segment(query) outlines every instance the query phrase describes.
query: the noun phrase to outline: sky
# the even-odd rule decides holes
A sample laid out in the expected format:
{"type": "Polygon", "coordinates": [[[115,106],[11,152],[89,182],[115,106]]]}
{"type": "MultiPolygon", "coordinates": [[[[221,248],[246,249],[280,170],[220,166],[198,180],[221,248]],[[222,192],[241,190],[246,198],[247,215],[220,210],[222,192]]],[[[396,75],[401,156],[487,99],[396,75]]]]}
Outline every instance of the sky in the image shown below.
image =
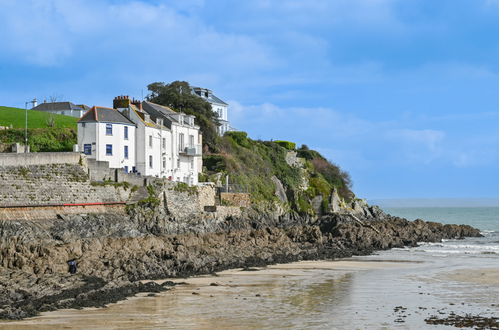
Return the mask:
{"type": "Polygon", "coordinates": [[[281,139],[308,145],[351,174],[356,195],[370,199],[395,198],[499,198],[499,0],[255,0],[251,1],[205,0],[162,1],[94,0],[0,0],[0,105],[21,107],[35,97],[39,100],[54,98],[91,105],[111,106],[114,95],[128,95],[138,98],[147,95],[147,84],[154,82],[188,81],[191,85],[207,87],[229,104],[229,119],[235,128],[246,131],[254,139],[281,139]]]}

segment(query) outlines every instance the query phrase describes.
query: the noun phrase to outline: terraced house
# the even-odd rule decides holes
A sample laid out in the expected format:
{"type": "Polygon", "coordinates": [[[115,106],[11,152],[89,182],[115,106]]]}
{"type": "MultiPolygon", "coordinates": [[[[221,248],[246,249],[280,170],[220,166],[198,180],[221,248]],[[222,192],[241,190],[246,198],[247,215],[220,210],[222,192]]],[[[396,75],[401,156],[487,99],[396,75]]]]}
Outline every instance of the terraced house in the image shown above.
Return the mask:
{"type": "Polygon", "coordinates": [[[128,173],[136,173],[141,175],[159,177],[194,185],[198,184],[198,176],[202,168],[202,136],[198,127],[194,122],[195,117],[174,111],[170,108],[149,102],[133,100],[126,96],[118,96],[113,101],[113,109],[105,109],[114,112],[114,116],[108,115],[103,118],[99,117],[101,110],[106,108],[94,107],[78,121],[78,146],[90,159],[109,161],[110,168],[119,168],[128,173]],[[109,136],[102,136],[102,132],[109,127],[116,127],[118,134],[113,141],[111,149],[120,148],[128,152],[128,158],[124,159],[124,154],[108,155],[106,151],[109,147],[109,136]],[[100,123],[98,131],[91,123],[100,123]],[[128,141],[125,137],[125,126],[128,136],[128,141]],[[133,139],[133,148],[129,144],[133,139]],[[92,114],[96,111],[96,115],[92,114]]]}

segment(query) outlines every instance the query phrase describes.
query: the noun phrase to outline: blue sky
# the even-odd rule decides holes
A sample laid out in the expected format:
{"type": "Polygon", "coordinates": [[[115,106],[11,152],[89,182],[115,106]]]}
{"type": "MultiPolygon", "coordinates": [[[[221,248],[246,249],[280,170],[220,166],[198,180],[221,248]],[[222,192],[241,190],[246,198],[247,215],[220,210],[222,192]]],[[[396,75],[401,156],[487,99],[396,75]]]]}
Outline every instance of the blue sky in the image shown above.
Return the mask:
{"type": "Polygon", "coordinates": [[[291,140],[314,148],[352,174],[356,195],[369,198],[499,197],[499,0],[284,0],[222,1],[186,0],[180,1],[28,0],[21,1],[0,0],[0,105],[24,107],[24,102],[35,97],[41,99],[53,96],[78,103],[109,106],[114,95],[125,94],[137,97],[146,92],[147,84],[156,81],[186,80],[195,85],[209,87],[231,104],[229,115],[234,126],[249,133],[252,138],[291,140]]]}

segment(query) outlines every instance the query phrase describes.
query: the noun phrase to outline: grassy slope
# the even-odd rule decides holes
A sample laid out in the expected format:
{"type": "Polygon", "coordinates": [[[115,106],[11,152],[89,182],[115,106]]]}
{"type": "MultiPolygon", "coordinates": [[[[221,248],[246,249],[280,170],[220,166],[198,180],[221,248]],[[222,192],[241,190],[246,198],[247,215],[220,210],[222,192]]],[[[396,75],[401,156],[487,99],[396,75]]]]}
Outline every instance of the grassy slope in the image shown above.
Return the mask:
{"type": "MultiPolygon", "coordinates": [[[[28,142],[32,152],[49,152],[72,151],[72,146],[77,143],[76,126],[77,118],[67,116],[50,114],[45,112],[28,110],[28,142]],[[47,122],[51,115],[54,119],[55,127],[48,127],[47,122]]],[[[6,107],[0,106],[0,126],[14,127],[12,129],[4,130],[0,130],[0,144],[24,143],[25,135],[24,126],[25,128],[25,110],[23,109],[6,107]]]]}
{"type": "MultiPolygon", "coordinates": [[[[48,119],[52,116],[55,122],[55,127],[64,128],[71,128],[76,129],[77,118],[67,116],[52,114],[45,112],[28,110],[28,128],[46,128],[48,127],[47,123],[48,119]]],[[[0,126],[5,126],[10,127],[11,124],[13,128],[25,128],[25,115],[26,111],[23,109],[0,106],[0,126]]]]}

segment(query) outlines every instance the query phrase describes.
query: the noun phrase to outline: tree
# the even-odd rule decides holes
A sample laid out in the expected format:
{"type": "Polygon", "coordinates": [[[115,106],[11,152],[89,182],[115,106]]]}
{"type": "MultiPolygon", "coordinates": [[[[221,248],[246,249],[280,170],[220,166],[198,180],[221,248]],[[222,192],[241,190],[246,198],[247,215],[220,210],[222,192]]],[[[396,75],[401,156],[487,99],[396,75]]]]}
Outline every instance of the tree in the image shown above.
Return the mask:
{"type": "Polygon", "coordinates": [[[216,113],[212,111],[211,104],[192,93],[189,83],[182,81],[175,81],[166,85],[164,82],[155,82],[148,85],[147,87],[150,92],[146,99],[152,102],[169,107],[176,111],[182,112],[196,117],[195,122],[199,126],[203,136],[203,143],[212,151],[218,150],[219,140],[217,129],[219,125],[218,117],[216,113]]]}

